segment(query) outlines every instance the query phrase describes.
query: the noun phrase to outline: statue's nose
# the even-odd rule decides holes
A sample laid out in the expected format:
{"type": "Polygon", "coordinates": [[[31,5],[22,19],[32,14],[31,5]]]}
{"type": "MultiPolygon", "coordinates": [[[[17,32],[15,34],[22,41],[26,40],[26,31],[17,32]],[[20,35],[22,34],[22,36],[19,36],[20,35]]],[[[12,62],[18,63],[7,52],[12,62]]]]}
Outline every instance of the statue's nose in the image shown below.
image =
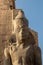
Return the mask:
{"type": "Polygon", "coordinates": [[[24,34],[25,33],[25,29],[23,27],[21,30],[21,34],[24,34]]]}

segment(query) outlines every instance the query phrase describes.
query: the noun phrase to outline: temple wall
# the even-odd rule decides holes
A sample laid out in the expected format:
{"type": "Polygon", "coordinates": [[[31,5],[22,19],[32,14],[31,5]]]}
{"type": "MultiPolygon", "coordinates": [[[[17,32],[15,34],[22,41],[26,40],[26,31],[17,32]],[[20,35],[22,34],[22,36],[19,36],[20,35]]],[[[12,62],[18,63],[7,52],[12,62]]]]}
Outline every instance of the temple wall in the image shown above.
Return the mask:
{"type": "Polygon", "coordinates": [[[12,10],[0,10],[0,65],[3,65],[3,59],[4,55],[3,57],[4,54],[3,53],[4,49],[7,44],[6,42],[9,38],[11,34],[12,30],[12,10]]]}

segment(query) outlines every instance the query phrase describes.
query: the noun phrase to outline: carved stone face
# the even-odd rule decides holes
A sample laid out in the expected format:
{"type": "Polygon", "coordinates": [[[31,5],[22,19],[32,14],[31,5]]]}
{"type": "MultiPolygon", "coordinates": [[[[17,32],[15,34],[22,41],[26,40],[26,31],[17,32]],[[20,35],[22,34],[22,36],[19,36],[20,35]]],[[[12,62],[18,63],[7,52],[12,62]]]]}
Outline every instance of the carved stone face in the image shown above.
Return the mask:
{"type": "Polygon", "coordinates": [[[28,27],[25,22],[21,19],[16,19],[14,26],[14,30],[17,40],[21,41],[25,39],[26,40],[27,39],[29,34],[28,29],[28,27]]]}

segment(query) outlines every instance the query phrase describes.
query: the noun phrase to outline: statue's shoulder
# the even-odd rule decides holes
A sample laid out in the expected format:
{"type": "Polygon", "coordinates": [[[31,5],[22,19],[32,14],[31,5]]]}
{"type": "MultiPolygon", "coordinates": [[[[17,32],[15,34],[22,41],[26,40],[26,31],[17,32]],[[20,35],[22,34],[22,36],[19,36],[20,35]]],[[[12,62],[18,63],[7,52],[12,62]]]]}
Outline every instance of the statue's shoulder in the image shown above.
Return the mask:
{"type": "Polygon", "coordinates": [[[37,50],[41,50],[39,46],[34,45],[34,49],[37,50]]]}
{"type": "Polygon", "coordinates": [[[34,46],[34,49],[33,47],[35,54],[37,53],[40,54],[41,52],[41,50],[39,46],[34,46]]]}
{"type": "Polygon", "coordinates": [[[33,45],[29,45],[31,46],[27,49],[30,51],[32,51],[36,53],[38,52],[41,53],[41,50],[39,46],[33,45]]]}

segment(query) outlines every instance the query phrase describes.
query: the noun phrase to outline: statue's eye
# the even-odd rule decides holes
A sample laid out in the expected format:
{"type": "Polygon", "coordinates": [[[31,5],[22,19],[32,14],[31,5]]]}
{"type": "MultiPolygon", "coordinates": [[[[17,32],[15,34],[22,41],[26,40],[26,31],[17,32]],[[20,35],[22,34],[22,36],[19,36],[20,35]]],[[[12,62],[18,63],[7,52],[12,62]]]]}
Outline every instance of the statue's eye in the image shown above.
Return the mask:
{"type": "Polygon", "coordinates": [[[17,28],[17,30],[15,31],[19,32],[21,28],[17,28]]]}

